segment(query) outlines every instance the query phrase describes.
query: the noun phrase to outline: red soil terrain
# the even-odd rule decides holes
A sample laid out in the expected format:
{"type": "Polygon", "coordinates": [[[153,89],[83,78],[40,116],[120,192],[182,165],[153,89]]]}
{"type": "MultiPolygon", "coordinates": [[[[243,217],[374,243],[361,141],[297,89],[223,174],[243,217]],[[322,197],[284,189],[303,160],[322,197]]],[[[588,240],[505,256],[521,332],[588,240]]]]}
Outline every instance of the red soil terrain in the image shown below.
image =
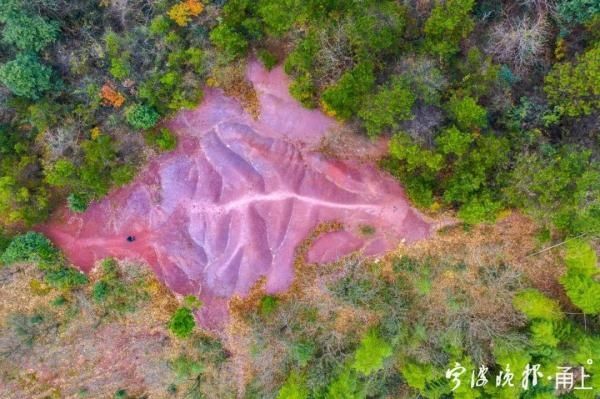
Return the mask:
{"type": "Polygon", "coordinates": [[[267,292],[279,292],[289,287],[294,275],[293,264],[295,249],[302,240],[321,223],[334,221],[343,223],[344,231],[329,233],[318,238],[308,252],[310,262],[329,262],[359,249],[366,255],[380,254],[395,247],[402,241],[411,242],[428,236],[430,227],[409,205],[398,183],[369,163],[328,158],[316,149],[323,138],[337,124],[319,111],[304,109],[288,95],[286,76],[280,68],[268,73],[256,63],[251,63],[247,74],[257,93],[260,104],[260,117],[256,120],[246,113],[235,99],[225,97],[220,90],[209,89],[201,106],[192,111],[182,112],[168,124],[179,136],[178,148],[151,161],[132,184],[115,191],[81,215],[62,210],[48,225],[40,227],[66,254],[75,265],[87,273],[98,259],[109,256],[145,261],[172,290],[179,294],[196,294],[205,304],[197,316],[204,326],[217,327],[227,318],[227,299],[235,294],[245,294],[258,279],[265,276],[267,292]],[[127,236],[135,236],[135,242],[127,242],[127,236]]]}

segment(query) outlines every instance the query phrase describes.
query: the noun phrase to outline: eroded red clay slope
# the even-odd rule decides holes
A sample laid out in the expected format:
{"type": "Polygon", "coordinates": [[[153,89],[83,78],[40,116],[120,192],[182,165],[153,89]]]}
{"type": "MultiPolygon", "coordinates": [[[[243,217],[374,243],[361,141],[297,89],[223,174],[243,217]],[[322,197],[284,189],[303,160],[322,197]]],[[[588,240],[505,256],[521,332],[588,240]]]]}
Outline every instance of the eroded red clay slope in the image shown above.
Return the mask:
{"type": "Polygon", "coordinates": [[[395,247],[401,240],[414,241],[427,235],[430,227],[409,206],[399,185],[374,167],[353,161],[330,160],[312,149],[335,123],[320,112],[305,110],[287,94],[287,80],[280,68],[268,73],[256,64],[251,64],[247,75],[256,88],[261,104],[261,116],[257,122],[245,114],[237,102],[214,90],[208,92],[202,105],[194,111],[183,112],[169,124],[181,136],[178,150],[154,159],[131,185],[114,192],[80,216],[63,211],[41,229],[62,248],[73,263],[88,272],[96,260],[108,256],[146,261],[170,288],[180,294],[197,294],[206,303],[198,317],[205,326],[218,326],[227,316],[226,301],[234,293],[244,294],[262,276],[267,276],[267,290],[274,292],[287,289],[293,277],[293,257],[295,248],[318,224],[328,221],[344,222],[345,231],[325,235],[317,240],[309,252],[310,261],[329,261],[359,249],[368,254],[377,254],[395,247]],[[374,226],[375,234],[360,235],[360,225],[374,226]],[[125,239],[130,234],[137,238],[132,244],[125,239]]]}

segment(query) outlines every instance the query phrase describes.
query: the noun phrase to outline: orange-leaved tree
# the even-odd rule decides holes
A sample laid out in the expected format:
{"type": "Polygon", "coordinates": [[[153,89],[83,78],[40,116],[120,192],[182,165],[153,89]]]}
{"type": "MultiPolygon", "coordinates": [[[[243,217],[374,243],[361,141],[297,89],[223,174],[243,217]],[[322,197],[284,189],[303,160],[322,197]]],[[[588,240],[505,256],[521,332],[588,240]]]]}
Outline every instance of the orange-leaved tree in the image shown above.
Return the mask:
{"type": "Polygon", "coordinates": [[[176,4],[168,11],[168,15],[177,25],[182,26],[186,26],[190,22],[191,18],[197,16],[202,12],[204,8],[203,4],[196,0],[186,0],[176,4]]]}
{"type": "Polygon", "coordinates": [[[111,106],[115,108],[120,108],[123,104],[126,98],[120,93],[108,84],[104,84],[100,91],[100,95],[102,99],[104,105],[111,106]]]}

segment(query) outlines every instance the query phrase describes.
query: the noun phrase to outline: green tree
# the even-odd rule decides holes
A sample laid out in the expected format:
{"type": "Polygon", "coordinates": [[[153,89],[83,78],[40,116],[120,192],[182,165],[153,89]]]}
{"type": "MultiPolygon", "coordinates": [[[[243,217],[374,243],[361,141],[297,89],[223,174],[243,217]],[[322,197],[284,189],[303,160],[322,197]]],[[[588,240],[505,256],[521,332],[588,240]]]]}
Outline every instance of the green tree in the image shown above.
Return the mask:
{"type": "Polygon", "coordinates": [[[419,144],[414,142],[411,137],[404,133],[398,133],[391,138],[389,148],[390,158],[386,164],[384,161],[384,166],[401,181],[403,182],[410,198],[421,206],[428,207],[432,205],[434,201],[434,190],[437,184],[436,181],[438,172],[443,168],[444,156],[431,149],[422,148],[419,144]]]}
{"type": "Polygon", "coordinates": [[[492,194],[488,191],[484,191],[483,193],[471,195],[460,207],[457,216],[468,225],[472,225],[483,222],[494,222],[496,219],[498,214],[503,208],[503,202],[493,198],[492,194]]]}
{"type": "Polygon", "coordinates": [[[122,186],[132,181],[135,176],[136,168],[134,165],[128,164],[117,164],[112,166],[112,168],[110,172],[110,176],[114,185],[118,187],[118,186],[122,186]]]}
{"type": "Polygon", "coordinates": [[[565,146],[557,149],[546,146],[541,151],[523,154],[518,157],[505,192],[508,202],[523,209],[538,220],[550,226],[554,226],[563,232],[573,234],[598,234],[600,230],[600,165],[592,160],[590,151],[580,151],[575,148],[565,146]],[[537,172],[531,174],[532,169],[537,172]]]}
{"type": "Polygon", "coordinates": [[[2,32],[2,40],[6,43],[11,44],[22,50],[38,52],[56,40],[58,36],[59,29],[57,21],[47,21],[43,18],[39,16],[32,16],[22,13],[12,13],[6,20],[2,32]]]}
{"type": "Polygon", "coordinates": [[[41,99],[32,104],[28,108],[29,119],[34,128],[36,128],[38,132],[43,132],[47,130],[52,126],[53,127],[57,125],[61,117],[61,105],[49,99],[41,99]]]}
{"type": "Polygon", "coordinates": [[[379,370],[383,367],[384,360],[392,354],[392,346],[385,341],[374,331],[369,331],[362,339],[358,348],[355,353],[354,360],[352,364],[352,368],[367,376],[379,370]]]}
{"type": "Polygon", "coordinates": [[[467,96],[464,97],[452,96],[448,103],[447,107],[451,117],[460,129],[467,130],[471,130],[477,128],[481,128],[487,126],[487,111],[482,106],[478,105],[474,98],[467,96]]]}
{"type": "Polygon", "coordinates": [[[14,60],[8,62],[0,66],[0,81],[15,95],[29,98],[34,100],[39,99],[42,94],[51,89],[51,69],[39,62],[37,57],[31,54],[19,53],[14,60]]]}
{"type": "Polygon", "coordinates": [[[560,0],[557,4],[557,12],[560,18],[568,23],[584,23],[600,13],[600,3],[595,0],[560,0]]]}
{"type": "Polygon", "coordinates": [[[337,377],[332,381],[328,387],[327,393],[325,397],[327,399],[357,399],[365,397],[364,392],[361,392],[364,388],[358,378],[357,374],[347,367],[342,367],[337,377]]]}
{"type": "Polygon", "coordinates": [[[54,246],[43,234],[35,232],[28,232],[14,237],[9,245],[0,257],[0,261],[6,265],[10,265],[19,262],[32,262],[37,263],[41,262],[50,264],[60,261],[60,255],[58,251],[54,246]]]}
{"type": "Polygon", "coordinates": [[[281,388],[277,396],[277,399],[305,399],[309,397],[309,392],[301,376],[297,372],[292,372],[288,377],[285,383],[281,388]]]}
{"type": "Polygon", "coordinates": [[[428,207],[434,204],[434,200],[441,197],[445,203],[459,208],[459,217],[468,224],[495,220],[497,214],[503,207],[502,195],[498,187],[503,187],[506,183],[502,172],[508,167],[509,153],[509,140],[491,135],[477,135],[464,132],[453,126],[443,130],[436,139],[436,147],[430,149],[415,143],[407,134],[398,134],[393,137],[389,146],[390,157],[381,163],[404,184],[410,198],[421,206],[428,207]]]}
{"type": "Polygon", "coordinates": [[[373,66],[371,63],[360,63],[349,71],[345,72],[339,80],[334,85],[329,87],[323,92],[322,97],[323,101],[328,112],[336,116],[341,119],[348,119],[357,113],[361,106],[366,95],[370,92],[374,85],[375,81],[373,66]]]}
{"type": "Polygon", "coordinates": [[[157,131],[151,133],[147,135],[147,142],[157,147],[161,151],[170,151],[176,148],[177,144],[177,136],[168,129],[166,128],[161,128],[157,131]]]}
{"type": "Polygon", "coordinates": [[[537,319],[542,320],[554,321],[561,320],[564,316],[557,301],[546,296],[536,289],[530,288],[521,291],[514,296],[513,303],[514,307],[526,315],[528,319],[533,320],[537,319]]]}
{"type": "Polygon", "coordinates": [[[10,243],[11,239],[9,235],[4,229],[0,228],[0,255],[3,253],[10,243]]]}
{"type": "Polygon", "coordinates": [[[435,374],[432,365],[427,365],[410,359],[401,363],[400,369],[403,376],[409,386],[420,391],[424,391],[429,382],[440,377],[441,376],[435,374]]]}
{"type": "Polygon", "coordinates": [[[295,48],[288,54],[284,64],[284,69],[286,73],[294,77],[294,79],[291,83],[289,89],[291,95],[306,107],[313,108],[316,106],[316,86],[312,74],[314,61],[319,47],[314,32],[309,32],[309,34],[297,44],[295,48]]]}
{"type": "Polygon", "coordinates": [[[300,7],[303,2],[299,0],[260,0],[257,11],[265,24],[267,32],[275,36],[280,36],[288,30],[290,29],[300,11],[300,7]]]}
{"type": "Polygon", "coordinates": [[[466,38],[473,28],[474,23],[470,15],[474,5],[474,0],[449,0],[445,1],[439,1],[432,11],[428,19],[426,20],[424,29],[425,39],[424,46],[427,51],[445,60],[459,51],[459,45],[462,39],[466,38]]]}
{"type": "Polygon", "coordinates": [[[210,41],[220,50],[226,59],[231,60],[241,56],[246,53],[248,46],[248,42],[245,37],[230,26],[224,23],[221,23],[210,32],[210,41]]]}
{"type": "Polygon", "coordinates": [[[64,158],[60,158],[56,162],[45,169],[45,179],[50,185],[58,187],[64,187],[72,183],[77,174],[77,170],[74,164],[69,160],[64,158]]]}
{"type": "Polygon", "coordinates": [[[291,96],[300,102],[304,106],[308,108],[315,108],[316,104],[316,88],[314,84],[313,80],[310,74],[306,73],[306,74],[300,76],[291,82],[289,89],[291,96]]]}
{"type": "MultiPolygon", "coordinates": [[[[493,63],[492,58],[486,55],[474,45],[468,51],[465,57],[461,57],[456,60],[456,68],[459,73],[456,80],[460,79],[460,83],[456,89],[456,93],[461,97],[472,97],[476,102],[483,96],[490,95],[494,89],[499,89],[500,66],[493,63]]],[[[511,73],[508,67],[504,64],[504,68],[511,73]]],[[[510,76],[506,76],[509,82],[512,81],[510,76]]]]}
{"type": "Polygon", "coordinates": [[[0,263],[8,265],[19,262],[34,263],[44,274],[44,280],[50,285],[55,288],[62,289],[72,289],[86,284],[88,280],[84,274],[73,268],[65,265],[62,255],[46,237],[40,233],[33,232],[29,232],[15,237],[0,257],[0,263]]]}
{"type": "MultiPolygon", "coordinates": [[[[493,345],[492,351],[495,362],[502,371],[509,365],[511,370],[524,370],[527,364],[531,364],[532,358],[530,353],[530,349],[526,343],[510,342],[500,339],[495,339],[493,345]]],[[[492,398],[505,399],[519,399],[523,392],[521,384],[516,384],[497,387],[493,384],[487,384],[485,390],[492,398]]]]}
{"type": "Polygon", "coordinates": [[[476,138],[472,134],[464,132],[453,126],[443,130],[441,134],[436,139],[436,143],[441,153],[447,156],[452,154],[457,157],[461,157],[468,152],[469,148],[476,138]]]}
{"type": "Polygon", "coordinates": [[[368,96],[364,103],[358,112],[359,117],[364,121],[365,127],[368,135],[372,137],[379,135],[385,129],[393,129],[398,127],[398,121],[407,120],[412,118],[411,110],[415,100],[415,97],[403,79],[398,77],[392,80],[391,84],[380,88],[377,93],[368,96]]]}
{"type": "Polygon", "coordinates": [[[185,338],[189,337],[192,333],[196,325],[193,313],[189,308],[185,307],[179,307],[172,316],[168,324],[168,328],[173,334],[179,338],[185,338]]]}
{"type": "Polygon", "coordinates": [[[278,61],[278,59],[276,55],[272,53],[265,49],[260,49],[257,53],[257,55],[259,59],[263,65],[267,70],[271,70],[277,65],[278,61]]]}
{"type": "Polygon", "coordinates": [[[572,240],[567,243],[567,249],[565,259],[567,266],[567,272],[560,280],[564,287],[568,297],[573,303],[584,312],[588,314],[600,314],[600,283],[597,278],[600,276],[600,268],[598,268],[598,261],[595,250],[588,243],[581,240],[572,240]]]}
{"type": "Polygon", "coordinates": [[[104,36],[104,40],[105,48],[107,53],[110,58],[118,58],[122,50],[121,38],[118,34],[111,30],[108,30],[104,36]]]}
{"type": "Polygon", "coordinates": [[[123,163],[118,156],[118,149],[110,136],[102,134],[93,139],[83,140],[80,145],[84,157],[76,166],[71,160],[64,158],[59,159],[53,164],[48,165],[45,170],[45,180],[52,186],[69,188],[71,192],[67,198],[67,203],[74,212],[84,212],[91,200],[101,197],[107,193],[113,185],[119,186],[130,182],[135,174],[135,166],[128,163],[123,163]]]}
{"type": "Polygon", "coordinates": [[[129,399],[130,397],[125,389],[119,389],[114,393],[113,398],[116,399],[129,399]]]}
{"type": "Polygon", "coordinates": [[[0,262],[9,265],[19,262],[35,263],[39,269],[44,272],[44,280],[54,288],[63,289],[69,289],[81,286],[88,282],[87,276],[75,269],[64,264],[64,260],[59,251],[44,235],[40,233],[29,232],[15,237],[0,257],[0,262]]]}
{"type": "Polygon", "coordinates": [[[113,141],[109,135],[101,135],[94,139],[84,141],[81,145],[84,155],[83,162],[78,171],[78,179],[75,183],[76,186],[80,186],[83,190],[91,194],[92,197],[100,197],[107,194],[111,184],[111,169],[115,166],[117,155],[113,141]]]}
{"type": "Polygon", "coordinates": [[[446,156],[446,177],[439,180],[440,187],[443,191],[443,199],[450,204],[460,205],[468,203],[477,197],[482,198],[487,196],[491,199],[500,197],[500,193],[493,188],[504,185],[501,172],[507,168],[509,149],[509,144],[507,138],[500,138],[493,135],[480,135],[460,158],[453,155],[446,156]]]}
{"type": "MultiPolygon", "coordinates": [[[[483,395],[478,390],[471,388],[466,375],[462,375],[460,378],[462,382],[458,388],[452,392],[452,397],[456,398],[465,399],[475,399],[480,397],[483,395]]],[[[468,370],[476,370],[477,368],[470,356],[462,356],[462,358],[458,359],[458,363],[460,364],[468,370]]],[[[449,363],[447,369],[450,369],[455,366],[457,359],[452,359],[449,363]]],[[[447,385],[449,382],[447,379],[446,381],[447,385]]]]}
{"type": "Polygon", "coordinates": [[[600,82],[600,40],[597,43],[581,55],[573,62],[556,63],[546,77],[544,83],[544,89],[551,104],[557,107],[558,112],[567,116],[574,117],[589,115],[596,110],[600,109],[600,85],[596,82],[600,82]]]}
{"type": "MultiPolygon", "coordinates": [[[[8,175],[0,177],[0,224],[12,226],[17,225],[24,225],[29,226],[44,219],[48,214],[50,209],[49,194],[45,186],[34,179],[23,182],[11,175],[8,175]]],[[[35,164],[25,161],[25,166],[33,166],[35,164]]],[[[20,169],[15,171],[19,173],[20,169]]]]}
{"type": "Polygon", "coordinates": [[[44,279],[52,287],[63,290],[68,290],[80,287],[88,283],[88,279],[86,275],[74,268],[60,264],[58,265],[54,265],[44,270],[44,279]]]}
{"type": "Polygon", "coordinates": [[[424,364],[411,358],[401,361],[400,370],[402,375],[408,385],[419,392],[423,397],[430,398],[440,398],[450,393],[450,389],[441,369],[431,364],[424,364]]]}
{"type": "Polygon", "coordinates": [[[125,114],[127,122],[133,127],[137,129],[149,129],[153,127],[158,123],[160,116],[157,111],[153,108],[149,106],[142,104],[135,104],[127,108],[125,114]]]}
{"type": "Polygon", "coordinates": [[[260,311],[263,316],[267,316],[271,314],[276,310],[278,306],[278,302],[277,297],[270,295],[265,295],[265,296],[261,298],[260,305],[260,311]]]}
{"type": "Polygon", "coordinates": [[[543,347],[545,346],[554,348],[558,346],[560,340],[556,335],[555,323],[547,320],[541,320],[539,321],[533,321],[530,326],[531,336],[531,342],[535,345],[539,347],[543,347]]]}
{"type": "Polygon", "coordinates": [[[163,36],[167,34],[171,26],[170,19],[164,15],[159,15],[154,17],[150,23],[149,28],[150,34],[158,36],[163,36]]]}
{"type": "Polygon", "coordinates": [[[118,80],[123,80],[127,78],[127,77],[131,75],[131,67],[129,61],[129,53],[124,53],[119,56],[111,59],[111,65],[109,71],[114,78],[118,80]]]}
{"type": "Polygon", "coordinates": [[[0,22],[5,23],[10,16],[16,13],[22,12],[23,8],[22,0],[0,0],[0,22]]]}
{"type": "Polygon", "coordinates": [[[92,287],[92,300],[108,315],[119,316],[136,310],[139,304],[149,298],[148,292],[146,290],[146,282],[143,275],[134,277],[132,281],[127,281],[119,268],[117,261],[111,258],[106,258],[101,263],[99,280],[92,287]]]}
{"type": "Polygon", "coordinates": [[[597,265],[598,261],[596,253],[592,246],[587,242],[580,239],[577,239],[566,242],[565,262],[568,266],[568,270],[588,276],[593,277],[600,272],[597,265]]]}
{"type": "Polygon", "coordinates": [[[400,51],[406,24],[406,10],[404,6],[394,1],[380,1],[369,4],[361,5],[358,9],[353,12],[345,27],[349,41],[352,46],[357,58],[362,61],[368,61],[375,62],[385,56],[389,56],[400,51]]]}
{"type": "Polygon", "coordinates": [[[86,196],[78,193],[70,193],[67,198],[67,204],[70,210],[77,213],[82,213],[86,211],[89,205],[89,201],[86,196]]]}
{"type": "Polygon", "coordinates": [[[287,74],[294,75],[305,75],[311,72],[315,58],[319,48],[316,35],[314,33],[310,32],[306,37],[299,42],[296,46],[288,55],[283,66],[287,74]]]}

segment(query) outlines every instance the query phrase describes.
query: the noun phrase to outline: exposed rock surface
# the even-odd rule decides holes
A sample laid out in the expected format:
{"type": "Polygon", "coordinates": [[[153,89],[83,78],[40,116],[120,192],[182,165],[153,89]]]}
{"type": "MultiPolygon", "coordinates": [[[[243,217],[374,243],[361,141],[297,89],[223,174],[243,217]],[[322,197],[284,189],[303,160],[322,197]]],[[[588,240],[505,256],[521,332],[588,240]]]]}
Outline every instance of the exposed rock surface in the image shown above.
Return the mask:
{"type": "Polygon", "coordinates": [[[208,90],[201,106],[194,110],[181,113],[168,124],[179,135],[180,143],[176,151],[156,157],[132,184],[116,191],[81,215],[63,212],[41,229],[62,248],[73,263],[85,271],[89,271],[97,259],[108,256],[143,260],[177,293],[198,295],[206,303],[198,317],[205,326],[218,326],[227,316],[226,299],[236,293],[244,294],[262,276],[266,276],[268,292],[286,290],[293,278],[293,259],[296,246],[320,223],[334,221],[342,222],[346,230],[327,234],[317,239],[308,253],[310,262],[327,262],[356,250],[372,255],[394,248],[402,239],[409,242],[428,236],[430,226],[408,205],[401,188],[395,180],[379,171],[374,165],[351,160],[331,160],[315,150],[335,122],[318,111],[304,109],[288,95],[286,77],[280,68],[269,73],[253,62],[248,69],[248,77],[257,91],[261,112],[259,119],[254,120],[244,112],[236,100],[226,97],[218,90],[208,90]],[[136,241],[128,242],[127,236],[134,236],[136,241]]]}

